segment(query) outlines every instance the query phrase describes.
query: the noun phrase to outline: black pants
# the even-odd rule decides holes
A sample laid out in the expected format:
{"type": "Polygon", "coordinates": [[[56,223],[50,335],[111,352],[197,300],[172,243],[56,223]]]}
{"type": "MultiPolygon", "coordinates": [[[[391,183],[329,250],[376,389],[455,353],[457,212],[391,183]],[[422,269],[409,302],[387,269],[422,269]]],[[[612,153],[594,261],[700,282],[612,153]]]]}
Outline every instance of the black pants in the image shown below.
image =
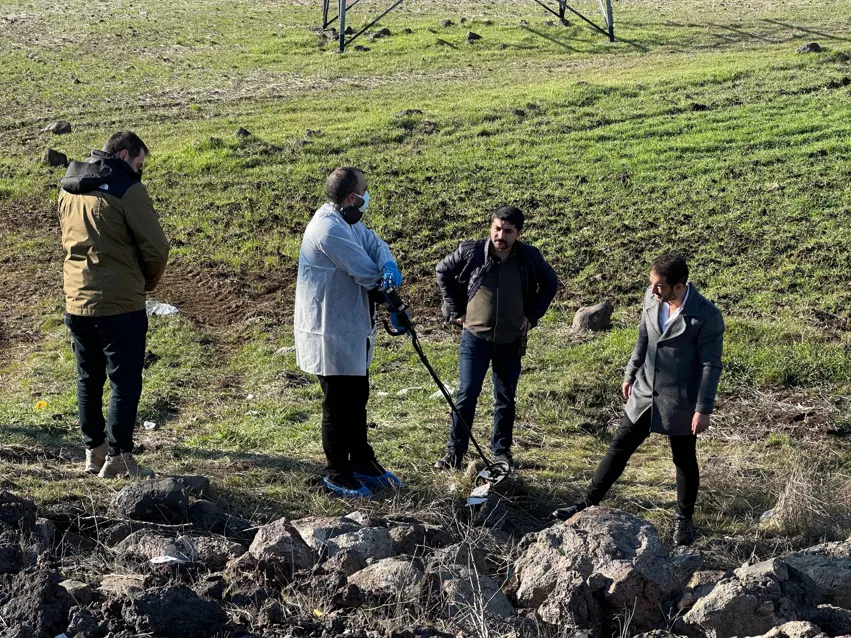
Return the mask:
{"type": "MultiPolygon", "coordinates": [[[[651,414],[649,409],[633,424],[625,414],[610,444],[606,454],[598,466],[586,494],[586,501],[595,505],[602,501],[610,488],[623,472],[631,456],[650,433],[651,414]]],[[[696,436],[691,435],[669,437],[673,460],[676,467],[677,501],[677,513],[688,518],[692,518],[699,487],[699,471],[696,455],[696,436]]]]}
{"type": "Polygon", "coordinates": [[[72,335],[72,345],[77,365],[77,394],[79,419],[85,445],[89,448],[97,447],[108,440],[110,455],[133,451],[133,433],[142,386],[142,373],[144,361],[148,320],[145,310],[134,312],[102,317],[91,317],[65,314],[65,324],[72,335]],[[108,377],[110,383],[111,395],[106,422],[103,413],[103,388],[108,377]]]}
{"type": "Polygon", "coordinates": [[[353,471],[371,475],[375,474],[376,460],[374,452],[367,440],[367,419],[366,408],[369,396],[369,383],[368,376],[318,376],[323,393],[322,410],[322,442],[327,461],[326,476],[333,481],[343,477],[351,479],[353,471]]]}

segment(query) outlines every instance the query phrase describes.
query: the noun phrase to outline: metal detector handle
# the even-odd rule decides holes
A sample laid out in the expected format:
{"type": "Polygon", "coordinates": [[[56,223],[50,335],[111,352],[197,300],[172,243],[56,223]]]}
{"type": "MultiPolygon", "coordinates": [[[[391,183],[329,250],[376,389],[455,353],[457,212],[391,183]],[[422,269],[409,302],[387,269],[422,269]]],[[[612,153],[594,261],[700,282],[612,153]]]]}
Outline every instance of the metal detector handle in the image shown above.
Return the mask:
{"type": "Polygon", "coordinates": [[[395,314],[400,318],[403,325],[403,330],[397,330],[392,328],[386,319],[382,319],[382,323],[387,333],[392,336],[401,336],[407,334],[413,334],[414,329],[413,324],[407,312],[408,305],[403,301],[396,288],[386,288],[379,285],[375,290],[379,297],[378,304],[386,308],[391,314],[395,314]]]}

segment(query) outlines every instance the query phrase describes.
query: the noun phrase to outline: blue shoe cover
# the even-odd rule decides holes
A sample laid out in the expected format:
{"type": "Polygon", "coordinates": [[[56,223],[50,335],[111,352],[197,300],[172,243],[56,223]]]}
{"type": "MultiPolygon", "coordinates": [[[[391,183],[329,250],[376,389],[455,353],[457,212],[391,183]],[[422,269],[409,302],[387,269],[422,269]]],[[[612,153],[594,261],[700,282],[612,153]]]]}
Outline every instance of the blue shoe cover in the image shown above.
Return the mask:
{"type": "Polygon", "coordinates": [[[403,487],[403,484],[401,480],[391,472],[385,470],[385,473],[379,476],[373,476],[365,475],[355,472],[354,476],[366,486],[377,489],[392,487],[403,487]]]}
{"type": "Polygon", "coordinates": [[[332,483],[327,477],[323,477],[323,482],[330,491],[340,496],[348,498],[372,498],[373,495],[369,488],[362,484],[360,488],[356,490],[346,488],[342,486],[332,483]]]}

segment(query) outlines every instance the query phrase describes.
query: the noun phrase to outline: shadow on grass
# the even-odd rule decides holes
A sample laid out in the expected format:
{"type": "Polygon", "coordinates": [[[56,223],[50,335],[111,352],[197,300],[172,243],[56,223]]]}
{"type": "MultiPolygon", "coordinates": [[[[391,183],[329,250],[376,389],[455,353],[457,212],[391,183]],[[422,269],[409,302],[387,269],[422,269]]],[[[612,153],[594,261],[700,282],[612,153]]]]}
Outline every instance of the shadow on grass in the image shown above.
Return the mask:
{"type": "Polygon", "coordinates": [[[796,25],[773,19],[767,18],[762,20],[763,22],[780,26],[790,29],[801,31],[809,34],[831,40],[851,42],[851,38],[839,36],[798,25],[796,25]]]}

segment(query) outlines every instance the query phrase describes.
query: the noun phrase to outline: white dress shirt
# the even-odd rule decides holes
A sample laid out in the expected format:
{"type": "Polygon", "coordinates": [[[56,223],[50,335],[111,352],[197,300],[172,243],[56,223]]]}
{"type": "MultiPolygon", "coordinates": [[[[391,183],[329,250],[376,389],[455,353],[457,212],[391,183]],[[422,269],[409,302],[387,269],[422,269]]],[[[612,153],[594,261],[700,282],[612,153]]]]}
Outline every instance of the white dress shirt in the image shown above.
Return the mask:
{"type": "Polygon", "coordinates": [[[665,302],[660,304],[659,319],[660,332],[664,334],[664,333],[674,319],[678,316],[685,305],[688,299],[691,286],[687,281],[686,289],[686,293],[682,303],[673,313],[671,313],[669,303],[665,302]]]}

